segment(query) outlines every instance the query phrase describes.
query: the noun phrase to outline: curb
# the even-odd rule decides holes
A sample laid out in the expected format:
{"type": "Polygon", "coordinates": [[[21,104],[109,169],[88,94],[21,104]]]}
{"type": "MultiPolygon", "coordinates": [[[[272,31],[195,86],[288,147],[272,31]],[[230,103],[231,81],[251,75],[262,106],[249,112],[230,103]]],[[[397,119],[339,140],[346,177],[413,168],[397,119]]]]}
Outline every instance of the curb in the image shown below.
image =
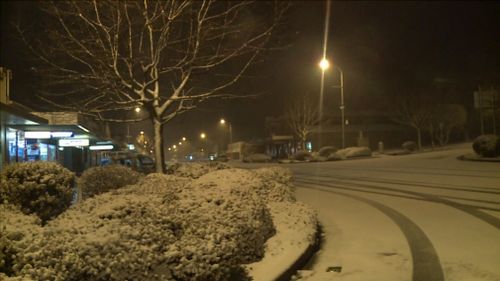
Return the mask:
{"type": "Polygon", "coordinates": [[[296,261],[274,281],[288,281],[292,279],[296,272],[306,266],[307,264],[320,248],[321,242],[321,237],[322,233],[321,226],[319,223],[316,226],[315,240],[314,243],[310,244],[307,248],[301,255],[297,257],[296,261]]]}
{"type": "Polygon", "coordinates": [[[458,156],[457,158],[458,160],[467,161],[486,162],[495,162],[500,163],[500,157],[492,158],[481,157],[475,154],[474,154],[470,153],[472,154],[467,154],[458,156]]]}

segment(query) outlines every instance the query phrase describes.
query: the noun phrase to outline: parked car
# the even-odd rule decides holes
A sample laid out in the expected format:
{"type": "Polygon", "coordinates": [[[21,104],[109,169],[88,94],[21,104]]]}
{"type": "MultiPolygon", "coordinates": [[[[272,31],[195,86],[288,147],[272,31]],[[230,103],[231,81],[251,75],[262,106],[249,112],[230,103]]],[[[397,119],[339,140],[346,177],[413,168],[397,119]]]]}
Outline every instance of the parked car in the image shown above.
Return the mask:
{"type": "Polygon", "coordinates": [[[129,151],[124,152],[118,151],[120,152],[108,152],[102,156],[101,161],[101,165],[114,164],[118,164],[127,166],[136,171],[146,174],[151,173],[155,171],[155,161],[150,157],[146,155],[132,152],[127,152],[129,151]]]}

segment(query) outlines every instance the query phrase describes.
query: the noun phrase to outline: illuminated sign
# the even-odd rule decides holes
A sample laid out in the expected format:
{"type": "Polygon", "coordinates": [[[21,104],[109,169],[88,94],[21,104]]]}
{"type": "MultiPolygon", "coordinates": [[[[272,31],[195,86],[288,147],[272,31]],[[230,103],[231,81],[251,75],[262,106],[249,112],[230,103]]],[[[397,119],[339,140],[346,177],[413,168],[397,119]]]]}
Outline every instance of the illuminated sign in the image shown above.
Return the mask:
{"type": "Polygon", "coordinates": [[[51,137],[51,133],[48,131],[26,131],[25,134],[25,138],[28,139],[50,139],[51,137]]]}
{"type": "Polygon", "coordinates": [[[70,147],[85,146],[89,146],[89,139],[60,139],[59,142],[59,146],[62,147],[70,147]]]}
{"type": "Polygon", "coordinates": [[[112,141],[97,141],[96,144],[99,145],[106,145],[113,144],[112,141]]]}
{"type": "Polygon", "coordinates": [[[88,147],[90,148],[88,149],[93,150],[111,150],[115,147],[112,145],[93,145],[88,147]]]}
{"type": "Polygon", "coordinates": [[[74,133],[69,131],[62,131],[58,132],[51,132],[51,136],[55,138],[63,138],[72,137],[74,133]]]}

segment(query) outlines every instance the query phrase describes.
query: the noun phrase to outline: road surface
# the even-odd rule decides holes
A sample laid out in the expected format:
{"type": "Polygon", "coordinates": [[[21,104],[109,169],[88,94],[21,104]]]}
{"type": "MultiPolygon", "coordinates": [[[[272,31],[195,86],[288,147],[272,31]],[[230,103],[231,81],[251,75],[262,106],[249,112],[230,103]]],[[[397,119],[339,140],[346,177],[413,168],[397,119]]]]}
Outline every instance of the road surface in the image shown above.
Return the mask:
{"type": "MultiPolygon", "coordinates": [[[[316,209],[324,231],[324,238],[320,250],[301,273],[303,280],[326,281],[330,280],[437,281],[474,281],[478,280],[500,281],[500,163],[471,162],[457,160],[457,156],[471,152],[470,145],[456,146],[448,150],[400,156],[382,156],[374,158],[331,162],[292,164],[286,166],[294,171],[298,200],[309,204],[316,209]]],[[[257,166],[252,164],[247,167],[257,166]]]]}

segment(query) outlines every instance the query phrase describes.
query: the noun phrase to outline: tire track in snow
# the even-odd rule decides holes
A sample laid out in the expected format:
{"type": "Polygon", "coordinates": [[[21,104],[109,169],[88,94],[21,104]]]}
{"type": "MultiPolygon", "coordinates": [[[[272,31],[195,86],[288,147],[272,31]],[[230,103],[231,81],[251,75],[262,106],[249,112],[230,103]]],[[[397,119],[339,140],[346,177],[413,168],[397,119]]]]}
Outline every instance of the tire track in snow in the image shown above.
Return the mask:
{"type": "Polygon", "coordinates": [[[308,185],[302,185],[300,187],[314,189],[343,196],[349,197],[356,200],[361,201],[375,208],[387,216],[400,228],[408,243],[411,252],[413,268],[412,279],[414,281],[444,281],[444,273],[438,256],[432,243],[425,233],[420,227],[407,217],[395,210],[385,205],[373,200],[351,194],[314,187],[316,186],[331,187],[318,183],[308,185]]]}
{"type": "MultiPolygon", "coordinates": [[[[440,203],[459,210],[464,212],[481,220],[489,224],[498,229],[500,229],[500,219],[494,216],[487,213],[480,211],[478,206],[467,205],[449,200],[443,198],[438,196],[418,192],[403,190],[395,188],[376,186],[378,185],[368,184],[372,181],[364,180],[339,180],[334,177],[328,177],[324,176],[330,180],[330,181],[326,183],[323,181],[317,181],[311,180],[314,182],[322,182],[323,186],[328,186],[334,188],[339,187],[331,183],[341,184],[346,187],[352,186],[357,187],[361,187],[389,191],[398,192],[412,195],[420,197],[426,201],[431,202],[440,203]],[[347,182],[349,181],[357,181],[355,182],[347,182]]],[[[487,209],[493,209],[491,208],[484,208],[487,209]]],[[[298,176],[297,179],[301,179],[298,176]]]]}

